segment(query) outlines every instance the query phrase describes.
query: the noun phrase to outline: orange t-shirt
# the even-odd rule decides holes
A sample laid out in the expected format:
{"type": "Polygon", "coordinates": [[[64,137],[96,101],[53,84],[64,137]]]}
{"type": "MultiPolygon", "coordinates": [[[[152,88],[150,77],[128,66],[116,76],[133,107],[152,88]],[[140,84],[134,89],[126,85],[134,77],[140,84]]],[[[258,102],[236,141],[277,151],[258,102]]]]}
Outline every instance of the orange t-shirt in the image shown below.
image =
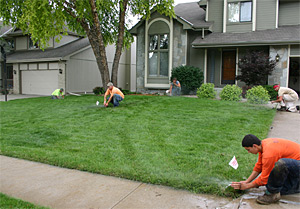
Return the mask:
{"type": "Polygon", "coordinates": [[[259,154],[258,160],[253,170],[258,172],[262,174],[255,180],[253,182],[260,186],[266,185],[268,181],[268,178],[275,164],[279,159],[284,158],[288,158],[298,160],[300,160],[300,144],[293,142],[289,140],[277,138],[269,138],[262,140],[262,150],[259,154]]]}
{"type": "Polygon", "coordinates": [[[117,94],[120,95],[124,100],[124,94],[120,91],[121,90],[115,87],[114,86],[112,90],[107,89],[106,94],[105,92],[104,98],[105,98],[109,95],[114,96],[112,95],[117,94]]]}

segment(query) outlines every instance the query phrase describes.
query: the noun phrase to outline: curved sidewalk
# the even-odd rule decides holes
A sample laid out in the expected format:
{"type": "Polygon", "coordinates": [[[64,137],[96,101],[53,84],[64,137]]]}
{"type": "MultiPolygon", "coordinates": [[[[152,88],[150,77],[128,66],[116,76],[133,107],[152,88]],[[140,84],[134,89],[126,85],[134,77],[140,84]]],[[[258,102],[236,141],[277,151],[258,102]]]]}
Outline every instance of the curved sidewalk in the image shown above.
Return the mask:
{"type": "MultiPolygon", "coordinates": [[[[44,164],[4,156],[0,156],[0,191],[5,194],[31,202],[40,205],[52,208],[73,209],[90,209],[94,208],[105,209],[136,209],[181,208],[210,209],[215,208],[230,209],[234,208],[245,209],[253,208],[258,209],[295,209],[300,207],[300,195],[289,195],[282,198],[280,203],[267,206],[259,205],[254,201],[256,197],[263,194],[263,188],[257,189],[251,189],[247,194],[240,198],[235,200],[227,198],[221,198],[210,195],[206,195],[194,194],[187,191],[177,190],[168,187],[152,185],[127,180],[113,177],[89,173],[76,170],[61,168],[44,164]]],[[[284,112],[278,112],[275,117],[268,136],[286,138],[300,143],[300,114],[284,112]]]]}

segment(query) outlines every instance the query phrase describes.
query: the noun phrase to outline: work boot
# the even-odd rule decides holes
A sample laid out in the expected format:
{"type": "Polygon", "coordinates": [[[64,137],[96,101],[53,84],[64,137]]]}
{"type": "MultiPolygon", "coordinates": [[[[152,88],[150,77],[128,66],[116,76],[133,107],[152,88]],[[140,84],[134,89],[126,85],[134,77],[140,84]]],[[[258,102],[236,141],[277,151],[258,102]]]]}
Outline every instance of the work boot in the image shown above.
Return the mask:
{"type": "Polygon", "coordinates": [[[280,193],[271,193],[267,192],[262,196],[260,196],[255,200],[259,203],[264,205],[268,205],[269,204],[278,202],[280,199],[280,193]]]}

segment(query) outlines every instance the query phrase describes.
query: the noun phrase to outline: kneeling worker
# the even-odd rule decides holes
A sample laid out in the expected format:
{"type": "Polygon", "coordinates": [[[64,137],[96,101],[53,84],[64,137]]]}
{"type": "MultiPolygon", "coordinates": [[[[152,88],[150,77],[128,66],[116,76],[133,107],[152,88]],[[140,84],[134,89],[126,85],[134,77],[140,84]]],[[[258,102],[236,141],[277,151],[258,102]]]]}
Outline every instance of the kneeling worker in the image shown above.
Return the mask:
{"type": "Polygon", "coordinates": [[[121,90],[113,86],[113,83],[110,82],[107,84],[108,88],[104,96],[104,106],[107,107],[110,102],[112,103],[114,107],[115,107],[119,106],[119,102],[123,100],[124,98],[124,94],[120,91],[121,90]],[[109,96],[109,97],[106,101],[107,96],[109,96]]]}
{"type": "Polygon", "coordinates": [[[278,91],[278,99],[270,102],[273,103],[280,103],[281,107],[286,109],[286,111],[291,112],[297,112],[296,105],[296,101],[298,101],[298,94],[293,90],[289,88],[285,87],[280,87],[280,85],[276,84],[273,87],[275,91],[278,91]]]}
{"type": "Polygon", "coordinates": [[[52,97],[50,98],[55,99],[64,99],[64,91],[63,93],[64,89],[62,88],[58,89],[57,89],[52,93],[52,97]]]}
{"type": "Polygon", "coordinates": [[[246,181],[232,182],[231,186],[235,189],[243,190],[266,185],[267,190],[263,196],[259,196],[256,201],[261,204],[269,204],[277,202],[280,200],[280,195],[286,195],[300,192],[300,144],[285,139],[275,138],[268,138],[261,141],[256,136],[249,134],[244,137],[242,141],[242,146],[250,153],[255,154],[259,154],[257,163],[256,163],[252,173],[246,181]],[[260,174],[259,178],[255,178],[260,174]]]}

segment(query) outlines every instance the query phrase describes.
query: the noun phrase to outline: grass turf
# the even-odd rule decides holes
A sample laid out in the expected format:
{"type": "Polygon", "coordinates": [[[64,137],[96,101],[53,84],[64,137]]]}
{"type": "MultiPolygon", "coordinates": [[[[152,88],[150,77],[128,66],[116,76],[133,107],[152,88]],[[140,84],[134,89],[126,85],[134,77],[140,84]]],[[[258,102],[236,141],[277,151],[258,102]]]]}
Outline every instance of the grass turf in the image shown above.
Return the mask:
{"type": "Polygon", "coordinates": [[[3,209],[37,209],[49,209],[48,207],[44,207],[38,206],[28,202],[18,199],[10,197],[2,193],[0,193],[0,208],[3,209]]]}
{"type": "Polygon", "coordinates": [[[256,106],[245,103],[232,102],[213,100],[204,100],[193,98],[157,96],[127,96],[118,108],[101,108],[95,105],[96,101],[103,102],[103,98],[90,95],[80,97],[70,96],[63,100],[52,100],[47,97],[18,100],[0,103],[1,109],[1,147],[0,154],[15,157],[46,163],[59,166],[126,178],[149,183],[166,185],[199,193],[208,193],[222,195],[226,194],[225,188],[232,181],[237,181],[249,176],[258,156],[249,154],[241,146],[241,141],[244,135],[251,133],[262,139],[267,136],[275,111],[261,106],[256,106]],[[228,165],[229,161],[235,155],[240,167],[236,171],[228,165]]]}

